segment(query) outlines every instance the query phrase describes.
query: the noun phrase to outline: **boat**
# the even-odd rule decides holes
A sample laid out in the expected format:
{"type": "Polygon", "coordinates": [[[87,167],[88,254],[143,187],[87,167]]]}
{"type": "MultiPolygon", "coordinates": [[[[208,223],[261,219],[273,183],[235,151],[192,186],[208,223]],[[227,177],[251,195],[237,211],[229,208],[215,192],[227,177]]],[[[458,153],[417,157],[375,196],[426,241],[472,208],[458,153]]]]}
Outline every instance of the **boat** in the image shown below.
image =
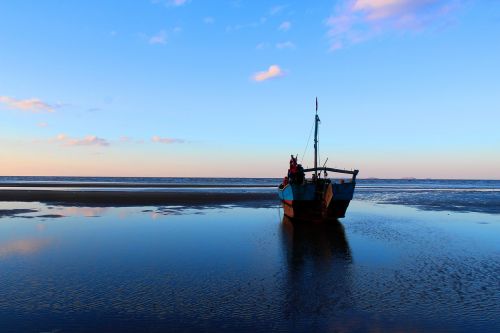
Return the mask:
{"type": "Polygon", "coordinates": [[[318,126],[320,122],[318,114],[318,101],[316,97],[316,110],[314,126],[314,167],[305,169],[298,162],[298,156],[291,155],[290,164],[287,175],[278,188],[278,194],[284,210],[284,215],[293,220],[308,220],[312,221],[334,219],[345,217],[346,212],[355,190],[356,180],[359,170],[348,170],[326,167],[327,158],[323,166],[318,167],[318,126]],[[328,178],[328,172],[352,175],[350,179],[334,179],[328,178]],[[309,179],[307,173],[312,173],[309,179]]]}

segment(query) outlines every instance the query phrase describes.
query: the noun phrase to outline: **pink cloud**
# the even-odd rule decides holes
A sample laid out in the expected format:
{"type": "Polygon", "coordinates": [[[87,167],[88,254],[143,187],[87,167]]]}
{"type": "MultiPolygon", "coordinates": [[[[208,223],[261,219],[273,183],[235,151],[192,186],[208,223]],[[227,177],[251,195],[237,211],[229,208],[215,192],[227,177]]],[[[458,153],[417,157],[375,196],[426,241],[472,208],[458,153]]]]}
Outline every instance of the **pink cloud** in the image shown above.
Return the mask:
{"type": "Polygon", "coordinates": [[[181,143],[185,143],[185,140],[181,139],[172,138],[156,136],[153,136],[151,139],[152,142],[167,144],[181,143]]]}
{"type": "Polygon", "coordinates": [[[52,141],[55,142],[60,143],[65,146],[109,146],[109,142],[107,140],[98,137],[94,135],[89,135],[82,138],[73,138],[68,136],[64,134],[60,134],[52,141]]]}
{"type": "Polygon", "coordinates": [[[44,102],[37,98],[33,98],[21,100],[17,99],[7,96],[0,96],[0,103],[5,104],[8,108],[18,110],[29,112],[37,113],[42,112],[54,112],[58,105],[51,105],[45,102],[44,102]]]}
{"type": "Polygon", "coordinates": [[[40,122],[36,124],[38,125],[36,126],[43,128],[47,127],[49,125],[45,122],[40,122]]]}
{"type": "Polygon", "coordinates": [[[419,11],[430,9],[429,7],[439,5],[447,1],[431,0],[356,0],[352,6],[352,11],[357,12],[363,12],[368,20],[382,20],[394,17],[404,17],[423,14],[419,11]]]}
{"type": "Polygon", "coordinates": [[[284,73],[281,68],[277,65],[272,65],[265,71],[257,72],[257,73],[253,75],[253,80],[259,82],[260,82],[274,78],[276,78],[284,75],[284,73]]]}
{"type": "Polygon", "coordinates": [[[327,19],[326,24],[328,28],[328,36],[330,40],[330,49],[335,50],[367,40],[377,35],[393,31],[421,30],[436,23],[442,23],[444,18],[452,12],[463,0],[343,0],[332,15],[327,19]]]}

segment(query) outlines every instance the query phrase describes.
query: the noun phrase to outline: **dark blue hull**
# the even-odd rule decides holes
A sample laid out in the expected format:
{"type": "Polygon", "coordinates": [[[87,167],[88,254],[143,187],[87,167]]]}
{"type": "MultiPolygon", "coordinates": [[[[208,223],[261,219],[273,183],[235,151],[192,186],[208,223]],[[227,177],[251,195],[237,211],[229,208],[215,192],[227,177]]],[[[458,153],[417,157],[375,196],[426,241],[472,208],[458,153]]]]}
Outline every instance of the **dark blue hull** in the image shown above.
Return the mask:
{"type": "Polygon", "coordinates": [[[285,215],[293,219],[314,220],[318,219],[339,218],[345,217],[345,214],[351,199],[352,199],[355,187],[355,182],[349,182],[336,184],[332,183],[328,180],[321,179],[316,182],[307,182],[303,184],[289,184],[280,189],[278,194],[283,205],[285,215]]]}

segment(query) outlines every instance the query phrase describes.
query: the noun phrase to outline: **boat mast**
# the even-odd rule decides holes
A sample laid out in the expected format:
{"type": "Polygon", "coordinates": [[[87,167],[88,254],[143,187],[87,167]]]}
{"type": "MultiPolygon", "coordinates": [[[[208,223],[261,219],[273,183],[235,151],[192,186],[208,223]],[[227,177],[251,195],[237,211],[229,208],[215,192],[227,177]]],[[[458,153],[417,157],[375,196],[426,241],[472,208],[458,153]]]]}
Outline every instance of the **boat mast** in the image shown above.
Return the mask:
{"type": "Polygon", "coordinates": [[[318,100],[316,96],[316,106],[315,111],[316,109],[315,120],[315,127],[314,146],[314,166],[315,172],[314,170],[315,179],[319,178],[318,177],[318,173],[317,168],[318,167],[317,162],[318,152],[317,154],[318,134],[318,129],[319,117],[317,113],[318,109],[318,100]]]}

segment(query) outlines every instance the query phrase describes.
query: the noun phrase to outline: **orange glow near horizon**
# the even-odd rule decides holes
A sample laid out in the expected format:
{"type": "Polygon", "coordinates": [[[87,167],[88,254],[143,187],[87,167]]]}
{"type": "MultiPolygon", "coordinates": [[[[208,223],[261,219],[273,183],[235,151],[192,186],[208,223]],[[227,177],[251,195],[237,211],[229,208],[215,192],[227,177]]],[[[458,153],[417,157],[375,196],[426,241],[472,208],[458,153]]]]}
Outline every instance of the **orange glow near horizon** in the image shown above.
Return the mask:
{"type": "MultiPolygon", "coordinates": [[[[270,156],[264,153],[262,158],[255,159],[241,154],[232,154],[226,153],[229,157],[222,155],[192,155],[183,154],[177,158],[170,158],[166,156],[157,156],[150,158],[144,153],[138,152],[127,153],[121,152],[103,152],[99,154],[81,154],[73,150],[65,156],[39,154],[13,153],[0,165],[0,176],[58,176],[149,177],[267,177],[280,178],[286,173],[288,160],[288,156],[270,156]]],[[[401,178],[406,177],[448,179],[500,179],[500,158],[492,156],[485,158],[481,156],[472,156],[468,159],[430,154],[426,156],[403,156],[399,159],[391,160],[381,155],[377,157],[371,156],[360,158],[348,155],[344,156],[344,163],[329,162],[328,166],[349,169],[360,169],[359,178],[401,178]],[[485,161],[480,164],[476,162],[481,158],[485,161]]]]}

